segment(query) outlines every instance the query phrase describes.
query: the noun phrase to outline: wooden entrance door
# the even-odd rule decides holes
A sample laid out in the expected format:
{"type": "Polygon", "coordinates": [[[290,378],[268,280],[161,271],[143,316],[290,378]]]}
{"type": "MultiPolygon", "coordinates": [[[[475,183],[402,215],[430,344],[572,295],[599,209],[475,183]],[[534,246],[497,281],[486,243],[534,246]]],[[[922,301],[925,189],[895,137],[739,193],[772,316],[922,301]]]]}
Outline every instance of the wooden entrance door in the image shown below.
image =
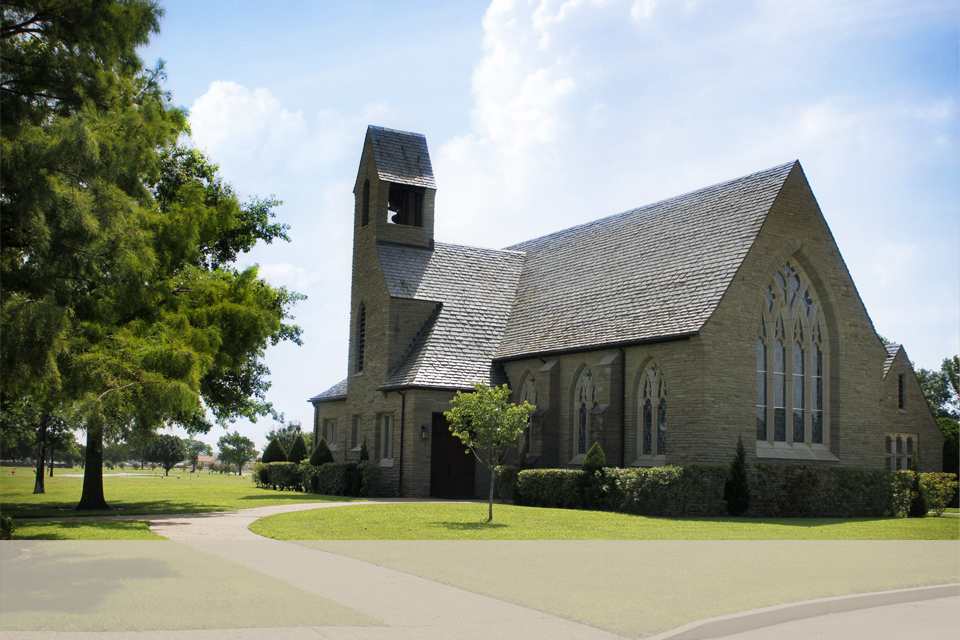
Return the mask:
{"type": "Polygon", "coordinates": [[[434,413],[432,420],[431,447],[431,474],[430,497],[474,497],[475,456],[471,453],[465,453],[466,446],[449,431],[449,424],[442,413],[434,413]]]}

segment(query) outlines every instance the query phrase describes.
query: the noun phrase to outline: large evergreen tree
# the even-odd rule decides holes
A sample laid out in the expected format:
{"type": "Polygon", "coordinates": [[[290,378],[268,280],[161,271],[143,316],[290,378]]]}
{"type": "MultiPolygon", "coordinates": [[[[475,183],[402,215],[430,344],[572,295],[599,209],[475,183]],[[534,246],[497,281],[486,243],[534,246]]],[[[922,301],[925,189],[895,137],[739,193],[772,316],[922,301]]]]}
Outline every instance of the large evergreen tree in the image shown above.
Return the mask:
{"type": "Polygon", "coordinates": [[[245,204],[216,175],[217,168],[198,152],[176,147],[178,137],[188,131],[184,113],[172,107],[161,87],[162,67],[145,70],[135,51],[158,27],[161,9],[147,0],[31,0],[4,3],[0,37],[3,60],[0,105],[2,109],[2,220],[0,338],[3,407],[26,401],[46,415],[70,405],[87,431],[85,477],[79,509],[106,509],[101,472],[104,436],[119,440],[176,422],[192,432],[208,431],[207,409],[224,425],[237,416],[255,419],[271,410],[264,397],[269,384],[263,358],[267,346],[286,339],[299,343],[299,327],[284,323],[299,296],[259,280],[255,267],[238,272],[231,263],[260,240],[287,239],[285,226],[270,222],[274,200],[258,200],[245,204]]]}

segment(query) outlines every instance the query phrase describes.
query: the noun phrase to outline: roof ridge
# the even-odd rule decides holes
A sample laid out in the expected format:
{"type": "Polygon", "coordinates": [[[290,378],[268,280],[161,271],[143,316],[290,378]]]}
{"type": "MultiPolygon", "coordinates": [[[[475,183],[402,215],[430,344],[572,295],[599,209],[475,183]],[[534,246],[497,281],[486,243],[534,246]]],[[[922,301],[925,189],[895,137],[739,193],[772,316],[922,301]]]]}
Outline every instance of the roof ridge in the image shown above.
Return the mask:
{"type": "Polygon", "coordinates": [[[659,207],[699,194],[741,183],[765,174],[772,174],[785,171],[784,180],[795,165],[799,165],[799,160],[794,160],[773,167],[690,191],[631,209],[613,214],[559,230],[508,246],[504,250],[519,251],[524,251],[516,248],[549,239],[560,235],[587,228],[638,212],[659,207]]]}

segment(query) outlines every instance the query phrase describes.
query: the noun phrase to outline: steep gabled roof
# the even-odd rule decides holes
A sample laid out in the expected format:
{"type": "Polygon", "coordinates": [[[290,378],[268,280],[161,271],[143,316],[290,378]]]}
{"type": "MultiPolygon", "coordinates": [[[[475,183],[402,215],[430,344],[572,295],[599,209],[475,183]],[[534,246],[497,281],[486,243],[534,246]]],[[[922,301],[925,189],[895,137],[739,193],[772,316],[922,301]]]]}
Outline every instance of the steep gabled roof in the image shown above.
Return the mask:
{"type": "Polygon", "coordinates": [[[389,182],[406,184],[423,187],[436,188],[432,167],[425,137],[421,134],[396,130],[370,125],[366,131],[373,148],[374,158],[380,179],[389,182]]]}
{"type": "Polygon", "coordinates": [[[887,356],[885,360],[883,374],[885,378],[888,374],[890,369],[897,355],[902,348],[902,345],[894,343],[892,344],[885,345],[887,356]]]}
{"type": "Polygon", "coordinates": [[[325,402],[345,399],[347,395],[347,388],[348,380],[344,379],[329,389],[309,399],[308,402],[314,403],[319,402],[325,402]]]}
{"type": "Polygon", "coordinates": [[[505,326],[522,266],[523,255],[512,251],[487,249],[439,243],[432,250],[396,245],[380,244],[377,248],[389,292],[392,297],[438,302],[438,307],[427,321],[405,357],[380,388],[385,389],[411,386],[422,387],[468,389],[473,382],[495,384],[504,383],[502,371],[493,365],[493,357],[505,326]]]}
{"type": "Polygon", "coordinates": [[[800,165],[793,162],[509,247],[526,255],[515,299],[496,357],[503,359],[689,335],[698,332],[715,309],[755,239],[766,216],[789,173],[800,165]]]}

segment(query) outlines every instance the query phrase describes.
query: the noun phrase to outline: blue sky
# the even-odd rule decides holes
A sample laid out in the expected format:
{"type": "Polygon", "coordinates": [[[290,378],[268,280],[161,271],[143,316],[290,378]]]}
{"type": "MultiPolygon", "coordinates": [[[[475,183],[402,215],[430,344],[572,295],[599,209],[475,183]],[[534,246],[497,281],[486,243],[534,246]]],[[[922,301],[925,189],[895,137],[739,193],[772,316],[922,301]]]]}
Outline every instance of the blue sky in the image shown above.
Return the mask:
{"type": "MultiPolygon", "coordinates": [[[[309,397],[341,380],[346,370],[353,186],[366,126],[374,124],[426,134],[438,185],[436,238],[443,241],[497,248],[799,158],[878,332],[904,345],[917,366],[938,369],[942,359],[958,352],[960,317],[960,204],[959,6],[949,1],[762,0],[732,3],[691,0],[566,0],[278,2],[266,13],[262,2],[166,0],[161,32],[141,54],[147,65],[163,58],[174,103],[189,110],[194,143],[220,165],[222,174],[244,196],[276,195],[285,203],[275,211],[291,228],[292,243],[258,248],[249,258],[267,279],[310,296],[294,312],[304,331],[304,346],[281,345],[267,355],[273,382],[269,398],[287,418],[313,424],[309,397]]],[[[275,425],[269,419],[232,425],[264,447],[263,434],[275,425]]],[[[203,439],[214,445],[224,430],[217,428],[203,439]]]]}

